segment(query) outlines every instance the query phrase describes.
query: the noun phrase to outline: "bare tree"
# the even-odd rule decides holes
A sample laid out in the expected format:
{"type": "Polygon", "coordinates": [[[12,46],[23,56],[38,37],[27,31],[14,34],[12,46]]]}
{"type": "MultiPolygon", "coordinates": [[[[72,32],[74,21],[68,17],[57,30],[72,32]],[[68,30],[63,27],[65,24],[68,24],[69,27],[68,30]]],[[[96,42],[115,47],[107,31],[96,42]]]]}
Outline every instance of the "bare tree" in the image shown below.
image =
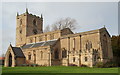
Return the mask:
{"type": "Polygon", "coordinates": [[[52,31],[56,30],[60,30],[66,28],[70,28],[72,30],[76,29],[77,21],[74,19],[68,17],[64,19],[60,19],[53,24],[52,25],[52,31]]]}
{"type": "Polygon", "coordinates": [[[52,31],[59,30],[58,26],[53,24],[51,27],[53,27],[51,29],[52,31]]]}
{"type": "Polygon", "coordinates": [[[44,30],[44,32],[48,32],[51,31],[49,25],[47,25],[44,30]]]}

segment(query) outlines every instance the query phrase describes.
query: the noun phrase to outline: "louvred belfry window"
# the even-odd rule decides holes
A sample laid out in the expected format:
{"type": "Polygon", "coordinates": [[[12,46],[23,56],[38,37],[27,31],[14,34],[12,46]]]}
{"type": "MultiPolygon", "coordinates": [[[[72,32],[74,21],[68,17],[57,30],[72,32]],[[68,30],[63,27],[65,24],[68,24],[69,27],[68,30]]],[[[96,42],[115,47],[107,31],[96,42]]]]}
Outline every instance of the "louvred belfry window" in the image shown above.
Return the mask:
{"type": "Polygon", "coordinates": [[[36,24],[36,20],[34,18],[33,23],[34,24],[32,25],[37,26],[36,24]]]}

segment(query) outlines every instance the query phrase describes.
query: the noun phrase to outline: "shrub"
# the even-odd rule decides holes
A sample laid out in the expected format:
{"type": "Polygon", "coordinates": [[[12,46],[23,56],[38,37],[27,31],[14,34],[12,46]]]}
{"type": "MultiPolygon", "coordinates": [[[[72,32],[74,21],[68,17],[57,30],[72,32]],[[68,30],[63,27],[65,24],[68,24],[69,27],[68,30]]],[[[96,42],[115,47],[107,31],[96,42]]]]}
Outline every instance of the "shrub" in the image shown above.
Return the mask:
{"type": "Polygon", "coordinates": [[[98,62],[94,67],[103,68],[107,68],[114,67],[118,67],[118,64],[117,63],[113,61],[108,61],[110,62],[107,62],[103,64],[102,62],[98,62]]]}
{"type": "Polygon", "coordinates": [[[113,67],[118,67],[118,63],[117,63],[113,61],[110,61],[106,63],[102,66],[106,68],[113,67]]]}
{"type": "Polygon", "coordinates": [[[102,63],[104,62],[98,62],[94,67],[102,68],[104,64],[102,63]]]}

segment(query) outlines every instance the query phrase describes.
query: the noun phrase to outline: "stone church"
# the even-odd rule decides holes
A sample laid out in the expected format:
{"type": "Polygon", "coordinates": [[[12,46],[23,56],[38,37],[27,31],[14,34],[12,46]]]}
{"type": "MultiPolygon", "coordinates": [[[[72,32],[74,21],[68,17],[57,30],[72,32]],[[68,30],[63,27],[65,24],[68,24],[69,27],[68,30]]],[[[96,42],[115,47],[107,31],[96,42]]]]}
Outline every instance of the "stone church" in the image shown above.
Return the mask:
{"type": "Polygon", "coordinates": [[[110,35],[106,29],[105,27],[98,29],[84,32],[78,33],[73,33],[69,28],[65,28],[65,29],[48,32],[43,32],[43,19],[42,14],[40,17],[29,13],[27,8],[26,11],[26,12],[20,15],[17,12],[16,21],[17,21],[16,28],[16,45],[14,48],[10,43],[10,46],[9,46],[5,56],[5,67],[12,67],[19,66],[23,64],[36,64],[42,66],[53,66],[58,65],[67,66],[74,65],[78,66],[85,65],[89,67],[92,67],[97,64],[95,63],[101,62],[105,63],[113,59],[113,55],[111,45],[111,39],[110,35]]]}

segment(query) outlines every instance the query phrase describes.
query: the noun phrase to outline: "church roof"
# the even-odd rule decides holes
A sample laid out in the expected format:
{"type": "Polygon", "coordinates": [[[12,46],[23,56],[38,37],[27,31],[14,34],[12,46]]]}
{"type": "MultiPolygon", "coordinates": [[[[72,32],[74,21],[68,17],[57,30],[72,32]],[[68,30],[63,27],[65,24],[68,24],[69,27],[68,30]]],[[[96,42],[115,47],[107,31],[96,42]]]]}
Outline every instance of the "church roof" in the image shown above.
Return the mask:
{"type": "Polygon", "coordinates": [[[58,40],[49,40],[51,41],[47,41],[36,43],[28,44],[24,45],[21,47],[22,49],[33,48],[43,46],[47,46],[55,44],[55,42],[58,40]]]}
{"type": "Polygon", "coordinates": [[[25,57],[20,47],[12,47],[12,49],[16,57],[25,57]]]}

